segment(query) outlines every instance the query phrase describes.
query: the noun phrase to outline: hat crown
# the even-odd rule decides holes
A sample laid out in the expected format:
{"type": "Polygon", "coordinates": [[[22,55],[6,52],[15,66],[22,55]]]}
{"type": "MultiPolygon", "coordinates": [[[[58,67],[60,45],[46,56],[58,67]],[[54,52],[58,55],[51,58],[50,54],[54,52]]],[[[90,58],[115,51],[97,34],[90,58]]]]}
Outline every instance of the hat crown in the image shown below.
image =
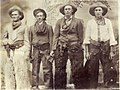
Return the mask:
{"type": "Polygon", "coordinates": [[[96,2],[98,3],[94,3],[93,6],[92,4],[89,10],[89,13],[93,16],[95,16],[94,9],[98,7],[100,7],[104,10],[103,11],[102,15],[104,16],[108,11],[108,9],[106,5],[100,2],[96,2]]]}
{"type": "Polygon", "coordinates": [[[64,11],[65,6],[71,6],[73,10],[73,14],[72,12],[73,15],[77,10],[77,7],[71,3],[66,3],[68,4],[64,4],[60,9],[60,12],[64,15],[65,14],[64,11]]]}
{"type": "Polygon", "coordinates": [[[21,11],[22,13],[22,10],[19,6],[15,5],[13,6],[8,10],[10,11],[15,9],[21,11]]]}
{"type": "Polygon", "coordinates": [[[24,17],[23,11],[22,10],[19,6],[16,5],[12,6],[8,11],[11,18],[11,13],[16,10],[18,11],[21,16],[20,20],[22,20],[24,17]]]}
{"type": "Polygon", "coordinates": [[[94,3],[93,6],[96,7],[100,7],[98,6],[103,7],[107,8],[107,6],[100,2],[96,2],[98,3],[94,3]]]}

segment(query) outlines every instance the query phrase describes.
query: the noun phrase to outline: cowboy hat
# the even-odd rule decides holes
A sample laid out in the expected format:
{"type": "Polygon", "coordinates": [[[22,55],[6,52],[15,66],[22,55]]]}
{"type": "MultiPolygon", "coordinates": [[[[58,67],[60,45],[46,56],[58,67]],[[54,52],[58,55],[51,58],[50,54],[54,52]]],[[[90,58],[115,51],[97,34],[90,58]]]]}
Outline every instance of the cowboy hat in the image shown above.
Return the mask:
{"type": "Polygon", "coordinates": [[[72,15],[77,11],[77,9],[74,5],[70,4],[66,4],[64,5],[60,8],[60,12],[64,15],[65,15],[64,11],[64,7],[67,6],[71,6],[73,10],[72,15]]]}
{"type": "Polygon", "coordinates": [[[8,12],[10,16],[10,18],[13,11],[18,11],[21,16],[20,19],[21,21],[24,17],[24,15],[22,9],[18,6],[15,5],[9,9],[8,12]]]}
{"type": "Polygon", "coordinates": [[[47,16],[46,12],[44,12],[46,11],[40,8],[38,8],[33,11],[33,15],[36,16],[36,14],[39,14],[37,13],[42,12],[44,14],[45,18],[44,20],[46,20],[47,16]]]}
{"type": "Polygon", "coordinates": [[[103,14],[103,16],[106,15],[107,11],[108,13],[108,9],[107,6],[101,3],[102,2],[98,2],[96,3],[95,3],[90,7],[89,12],[92,16],[95,16],[94,10],[96,9],[94,8],[101,7],[103,10],[102,16],[103,14]]]}

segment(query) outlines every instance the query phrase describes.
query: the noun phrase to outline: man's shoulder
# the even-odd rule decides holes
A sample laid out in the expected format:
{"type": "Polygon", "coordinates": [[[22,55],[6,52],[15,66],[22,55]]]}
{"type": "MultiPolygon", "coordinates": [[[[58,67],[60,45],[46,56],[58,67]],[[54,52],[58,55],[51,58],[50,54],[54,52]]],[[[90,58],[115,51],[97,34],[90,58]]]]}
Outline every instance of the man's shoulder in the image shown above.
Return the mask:
{"type": "Polygon", "coordinates": [[[5,26],[5,28],[9,28],[13,25],[11,23],[7,23],[5,26]]]}
{"type": "Polygon", "coordinates": [[[74,18],[75,21],[79,23],[83,23],[82,24],[84,23],[83,19],[79,18],[74,18]]]}
{"type": "Polygon", "coordinates": [[[90,19],[90,21],[89,19],[87,23],[90,24],[94,22],[96,20],[94,19],[90,19]]]}
{"type": "Polygon", "coordinates": [[[104,18],[106,22],[109,22],[110,24],[111,20],[107,18],[106,18],[104,18]]]}
{"type": "Polygon", "coordinates": [[[48,28],[52,28],[52,25],[51,25],[47,23],[46,24],[48,28]]]}
{"type": "Polygon", "coordinates": [[[32,25],[28,27],[30,28],[28,29],[33,30],[35,26],[35,25],[32,25]]]}
{"type": "Polygon", "coordinates": [[[59,19],[58,18],[57,23],[61,23],[63,21],[64,17],[63,17],[59,19]]]}

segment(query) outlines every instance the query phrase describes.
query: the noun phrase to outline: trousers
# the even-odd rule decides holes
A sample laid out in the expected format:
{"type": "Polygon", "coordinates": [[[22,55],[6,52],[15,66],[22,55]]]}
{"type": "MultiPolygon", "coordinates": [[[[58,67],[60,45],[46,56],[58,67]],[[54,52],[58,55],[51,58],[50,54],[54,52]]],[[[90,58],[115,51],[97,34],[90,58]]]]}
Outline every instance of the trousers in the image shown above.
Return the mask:
{"type": "Polygon", "coordinates": [[[30,80],[28,70],[28,64],[26,54],[24,50],[25,50],[24,46],[22,47],[18,48],[20,49],[16,49],[13,51],[14,50],[10,50],[10,59],[9,57],[5,66],[5,78],[6,90],[20,90],[24,89],[25,90],[29,90],[30,88],[30,80]]]}
{"type": "Polygon", "coordinates": [[[100,43],[98,47],[97,45],[91,43],[89,49],[90,47],[90,59],[88,67],[90,68],[88,68],[89,78],[89,88],[97,88],[98,84],[98,80],[99,70],[99,60],[101,62],[103,71],[103,78],[104,84],[108,82],[109,76],[108,77],[109,71],[107,70],[110,70],[111,66],[109,65],[113,65],[110,59],[109,60],[110,52],[110,46],[108,42],[104,42],[106,43],[100,43]]]}
{"type": "Polygon", "coordinates": [[[66,75],[67,75],[66,70],[66,66],[68,58],[70,59],[71,65],[71,70],[72,76],[71,74],[73,81],[73,82],[75,86],[75,88],[80,89],[78,88],[83,88],[83,84],[84,80],[82,72],[83,68],[83,57],[84,59],[83,54],[83,50],[79,44],[73,44],[75,45],[71,45],[68,47],[63,48],[63,47],[58,45],[57,49],[55,51],[55,89],[65,89],[66,87],[66,82],[67,82],[66,78],[67,80],[66,75]]]}
{"type": "Polygon", "coordinates": [[[47,58],[47,54],[48,56],[49,54],[48,50],[41,51],[40,49],[36,48],[33,47],[33,54],[32,69],[32,86],[34,86],[38,87],[39,85],[39,78],[40,64],[42,60],[43,67],[44,81],[45,86],[49,88],[53,88],[53,78],[52,67],[52,63],[49,62],[47,58]]]}

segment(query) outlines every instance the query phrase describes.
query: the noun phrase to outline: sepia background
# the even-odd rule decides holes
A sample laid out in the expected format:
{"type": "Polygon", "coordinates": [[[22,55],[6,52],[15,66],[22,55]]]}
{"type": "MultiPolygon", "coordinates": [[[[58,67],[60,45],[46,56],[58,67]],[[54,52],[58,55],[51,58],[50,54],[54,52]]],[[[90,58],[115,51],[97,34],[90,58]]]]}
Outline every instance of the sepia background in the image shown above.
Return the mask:
{"type": "MultiPolygon", "coordinates": [[[[1,37],[3,32],[3,30],[6,24],[10,22],[10,18],[8,14],[8,9],[14,5],[18,5],[19,6],[23,9],[25,16],[24,20],[22,22],[29,26],[33,25],[35,21],[35,19],[33,15],[33,10],[37,8],[41,8],[45,10],[47,13],[47,19],[46,21],[54,27],[57,20],[63,16],[60,12],[59,14],[59,8],[64,4],[70,2],[77,6],[77,10],[78,9],[75,16],[78,18],[79,18],[83,19],[84,23],[84,28],[86,28],[86,24],[89,19],[93,18],[89,13],[88,11],[90,6],[91,5],[97,1],[101,1],[103,3],[107,6],[109,11],[105,17],[109,18],[112,22],[113,27],[114,31],[115,37],[119,45],[118,28],[118,0],[0,0],[1,2],[1,10],[0,8],[1,14],[1,23],[0,28],[1,26],[1,31],[0,35],[1,37]]],[[[1,46],[0,56],[1,54],[2,58],[0,58],[0,66],[1,70],[0,77],[0,85],[2,85],[2,89],[4,89],[5,84],[4,79],[4,68],[6,61],[6,52],[1,46]]],[[[114,63],[118,73],[119,71],[119,49],[117,44],[114,49],[115,54],[114,59],[114,63]]],[[[70,82],[70,63],[68,59],[67,70],[67,76],[68,86],[70,82]]],[[[100,66],[99,82],[100,84],[103,83],[102,76],[102,70],[100,66]]],[[[41,84],[43,84],[43,77],[42,70],[42,66],[41,64],[40,83],[41,84]]],[[[28,60],[29,67],[30,67],[29,71],[31,76],[31,65],[28,60]]],[[[2,37],[0,39],[1,41],[2,39],[2,37]]],[[[53,65],[54,67],[54,62],[53,65]]],[[[99,88],[101,88],[100,86],[99,88]]],[[[54,73],[54,70],[53,71],[54,73]]],[[[119,81],[118,82],[119,84],[119,81]]]]}

